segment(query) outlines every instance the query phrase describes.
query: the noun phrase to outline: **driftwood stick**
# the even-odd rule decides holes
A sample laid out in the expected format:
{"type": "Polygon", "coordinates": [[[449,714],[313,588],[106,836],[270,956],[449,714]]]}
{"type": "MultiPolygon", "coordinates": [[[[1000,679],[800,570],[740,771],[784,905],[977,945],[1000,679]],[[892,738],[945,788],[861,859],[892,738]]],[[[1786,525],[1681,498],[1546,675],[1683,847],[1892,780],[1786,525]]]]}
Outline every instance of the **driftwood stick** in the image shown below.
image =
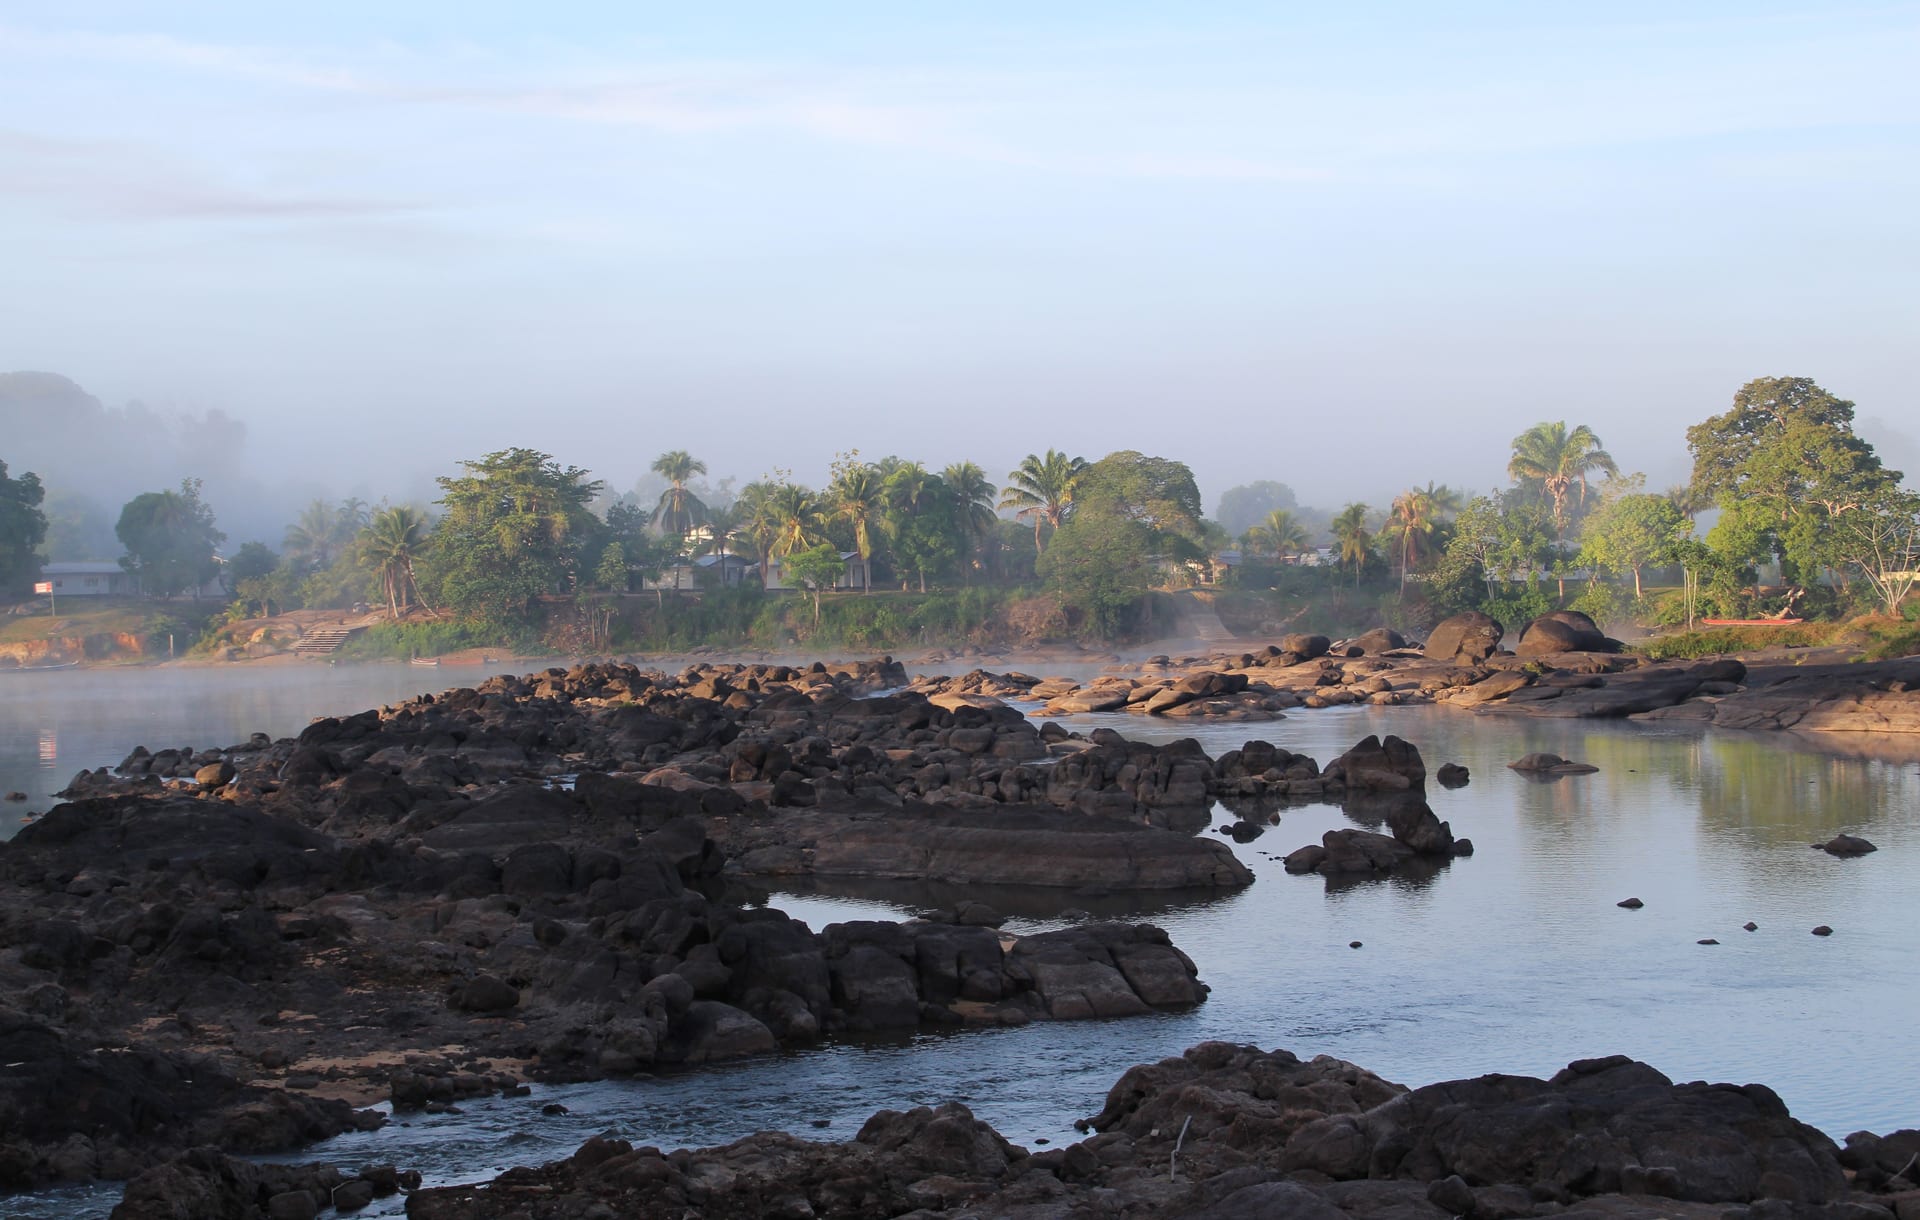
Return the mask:
{"type": "Polygon", "coordinates": [[[1178,1182],[1177,1157],[1182,1147],[1185,1136],[1191,1123],[1191,1114],[1184,1121],[1174,1148],[1170,1153],[1170,1181],[1178,1182]]]}

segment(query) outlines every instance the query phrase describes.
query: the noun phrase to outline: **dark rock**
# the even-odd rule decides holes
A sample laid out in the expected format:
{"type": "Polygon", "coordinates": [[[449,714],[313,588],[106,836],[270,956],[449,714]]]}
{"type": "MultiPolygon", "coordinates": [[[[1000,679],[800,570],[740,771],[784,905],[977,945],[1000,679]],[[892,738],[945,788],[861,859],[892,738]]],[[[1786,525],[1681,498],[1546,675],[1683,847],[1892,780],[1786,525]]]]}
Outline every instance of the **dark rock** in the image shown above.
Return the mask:
{"type": "Polygon", "coordinates": [[[1447,661],[1481,661],[1494,654],[1505,631],[1498,621],[1478,611],[1468,611],[1443,620],[1429,632],[1424,649],[1425,656],[1429,659],[1447,661]]]}
{"type": "Polygon", "coordinates": [[[449,1001],[451,1007],[463,1011],[486,1014],[504,1012],[519,1006],[521,992],[510,984],[492,975],[481,974],[463,984],[449,1001]]]}
{"type": "Polygon", "coordinates": [[[1877,846],[1864,838],[1847,834],[1839,834],[1820,846],[1829,854],[1839,857],[1853,857],[1875,852],[1877,846]]]}

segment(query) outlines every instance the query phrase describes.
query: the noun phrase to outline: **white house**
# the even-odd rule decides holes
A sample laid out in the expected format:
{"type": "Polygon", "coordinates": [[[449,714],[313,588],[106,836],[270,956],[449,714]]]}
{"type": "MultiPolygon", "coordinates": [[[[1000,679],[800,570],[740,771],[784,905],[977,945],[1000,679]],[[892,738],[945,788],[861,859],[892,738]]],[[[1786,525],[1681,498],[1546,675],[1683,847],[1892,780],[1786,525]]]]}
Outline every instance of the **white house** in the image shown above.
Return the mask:
{"type": "MultiPolygon", "coordinates": [[[[861,559],[857,551],[839,552],[845,568],[833,587],[840,590],[860,590],[868,587],[867,563],[861,559]]],[[[770,591],[784,590],[796,587],[783,581],[782,560],[775,559],[769,561],[764,587],[770,591]]]]}
{"type": "Polygon", "coordinates": [[[41,580],[52,584],[54,598],[88,596],[137,597],[141,591],[138,577],[128,572],[115,562],[82,562],[46,563],[42,567],[41,580]]]}

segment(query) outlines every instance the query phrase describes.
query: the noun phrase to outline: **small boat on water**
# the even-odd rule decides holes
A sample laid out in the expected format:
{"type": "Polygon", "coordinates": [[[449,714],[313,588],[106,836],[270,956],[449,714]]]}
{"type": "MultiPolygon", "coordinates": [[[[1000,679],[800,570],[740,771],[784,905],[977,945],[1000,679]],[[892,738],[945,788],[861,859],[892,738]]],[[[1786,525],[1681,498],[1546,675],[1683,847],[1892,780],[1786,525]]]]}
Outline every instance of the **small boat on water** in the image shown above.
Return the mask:
{"type": "Polygon", "coordinates": [[[43,672],[64,670],[76,668],[82,664],[79,660],[69,662],[27,666],[19,666],[0,668],[0,674],[43,672]]]}
{"type": "Polygon", "coordinates": [[[1802,624],[1805,620],[1800,618],[1770,618],[1748,619],[1704,618],[1700,620],[1703,625],[1717,627],[1756,627],[1789,626],[1802,624]]]}
{"type": "Polygon", "coordinates": [[[441,663],[438,657],[427,658],[415,657],[410,659],[410,664],[416,666],[430,666],[437,667],[441,663]]]}

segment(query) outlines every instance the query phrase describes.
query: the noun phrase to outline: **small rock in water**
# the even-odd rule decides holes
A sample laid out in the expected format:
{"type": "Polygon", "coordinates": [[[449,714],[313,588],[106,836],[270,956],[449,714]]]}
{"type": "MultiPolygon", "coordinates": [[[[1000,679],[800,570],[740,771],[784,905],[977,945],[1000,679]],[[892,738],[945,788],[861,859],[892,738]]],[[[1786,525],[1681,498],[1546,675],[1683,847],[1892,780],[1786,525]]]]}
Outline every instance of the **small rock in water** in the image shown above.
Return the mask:
{"type": "Polygon", "coordinates": [[[828,1128],[831,1124],[831,1120],[822,1118],[809,1121],[813,1128],[820,1129],[828,1128]]]}
{"type": "Polygon", "coordinates": [[[1547,773],[1560,775],[1583,774],[1597,772],[1598,768],[1594,765],[1567,760],[1553,753],[1537,752],[1509,764],[1509,769],[1529,773],[1547,773]]]}
{"type": "Polygon", "coordinates": [[[28,799],[28,795],[24,792],[18,791],[11,791],[6,793],[4,799],[11,802],[23,802],[28,799]]]}
{"type": "Polygon", "coordinates": [[[1615,904],[1621,908],[1633,910],[1641,909],[1645,905],[1643,901],[1636,897],[1630,897],[1615,904]]]}
{"type": "Polygon", "coordinates": [[[1354,949],[1358,949],[1363,947],[1363,942],[1357,940],[1349,942],[1349,948],[1354,949]]]}
{"type": "Polygon", "coordinates": [[[1818,846],[1829,854],[1838,857],[1852,857],[1871,853],[1877,850],[1876,845],[1863,838],[1841,833],[1825,843],[1818,846]]]}
{"type": "Polygon", "coordinates": [[[555,1102],[543,1105],[540,1112],[545,1116],[555,1117],[568,1115],[570,1112],[568,1108],[560,1103],[555,1102]]]}
{"type": "Polygon", "coordinates": [[[1717,945],[1720,943],[1717,939],[1711,938],[1698,939],[1696,943],[1700,945],[1717,945]]]}
{"type": "Polygon", "coordinates": [[[1448,763],[1440,766],[1436,774],[1437,781],[1445,788],[1454,789],[1464,786],[1469,782],[1470,776],[1468,768],[1460,764],[1448,763]]]}
{"type": "Polygon", "coordinates": [[[1813,935],[1823,937],[1832,935],[1833,929],[1827,925],[1820,925],[1811,930],[1813,935]]]}
{"type": "Polygon", "coordinates": [[[1043,1146],[1050,1144],[1050,1140],[1044,1137],[1036,1137],[1033,1142],[1037,1145],[1043,1146]]]}
{"type": "Polygon", "coordinates": [[[1750,932],[1755,931],[1758,929],[1757,923],[1750,921],[1743,925],[1743,929],[1750,932]]]}

